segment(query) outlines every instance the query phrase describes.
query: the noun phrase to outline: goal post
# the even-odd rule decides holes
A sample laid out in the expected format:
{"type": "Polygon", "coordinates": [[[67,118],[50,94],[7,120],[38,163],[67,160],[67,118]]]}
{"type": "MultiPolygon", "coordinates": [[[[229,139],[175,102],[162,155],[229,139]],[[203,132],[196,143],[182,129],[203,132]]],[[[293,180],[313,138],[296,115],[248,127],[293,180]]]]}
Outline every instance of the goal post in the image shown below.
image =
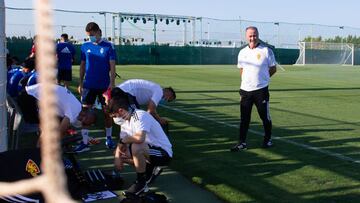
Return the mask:
{"type": "Polygon", "coordinates": [[[354,65],[354,44],[348,43],[339,43],[317,42],[299,42],[298,47],[299,45],[299,56],[295,64],[295,65],[318,64],[350,65],[354,65]]]}

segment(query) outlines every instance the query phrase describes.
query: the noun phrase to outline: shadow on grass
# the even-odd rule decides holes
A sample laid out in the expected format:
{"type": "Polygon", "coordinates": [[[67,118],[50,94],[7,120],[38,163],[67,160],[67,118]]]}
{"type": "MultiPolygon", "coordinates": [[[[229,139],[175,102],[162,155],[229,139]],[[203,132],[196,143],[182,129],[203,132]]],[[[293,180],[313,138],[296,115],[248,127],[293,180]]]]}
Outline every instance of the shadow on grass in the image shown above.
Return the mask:
{"type": "MultiPolygon", "coordinates": [[[[229,148],[238,140],[238,128],[220,124],[224,122],[237,126],[240,118],[234,118],[227,115],[208,110],[217,105],[204,103],[198,104],[186,104],[178,101],[174,104],[170,105],[170,109],[161,108],[161,114],[171,118],[173,123],[170,128],[171,139],[174,146],[175,156],[172,166],[191,179],[201,179],[197,183],[212,191],[224,200],[231,202],[333,202],[333,197],[339,202],[356,202],[360,201],[359,165],[355,163],[351,163],[331,156],[278,141],[274,148],[266,149],[259,148],[263,138],[249,133],[248,139],[249,150],[236,153],[229,152],[229,148]],[[171,109],[173,106],[191,114],[188,114],[171,109]],[[346,184],[355,186],[342,186],[346,184]]],[[[359,147],[346,145],[348,143],[360,142],[360,138],[340,138],[336,140],[325,140],[315,136],[306,135],[312,132],[336,132],[340,133],[356,129],[340,126],[347,125],[357,127],[359,123],[342,121],[294,111],[286,111],[287,113],[325,120],[338,123],[338,128],[328,128],[329,124],[321,128],[305,129],[297,129],[293,130],[274,126],[274,133],[290,140],[347,155],[354,154],[357,158],[359,147]]],[[[250,127],[262,133],[262,126],[257,123],[250,127]]],[[[218,104],[224,106],[239,105],[238,101],[218,104]]],[[[208,91],[184,91],[184,93],[202,93],[208,91]]],[[[213,102],[214,98],[210,98],[209,102],[213,102]]],[[[274,109],[278,111],[284,111],[281,109],[274,109]]]]}

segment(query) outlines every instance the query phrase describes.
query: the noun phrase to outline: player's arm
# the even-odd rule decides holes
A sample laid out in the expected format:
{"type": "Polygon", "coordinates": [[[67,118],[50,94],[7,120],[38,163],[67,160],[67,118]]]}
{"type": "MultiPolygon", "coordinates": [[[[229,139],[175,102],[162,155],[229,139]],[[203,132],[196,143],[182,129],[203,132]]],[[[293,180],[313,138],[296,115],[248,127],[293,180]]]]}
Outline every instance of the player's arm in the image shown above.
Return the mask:
{"type": "Polygon", "coordinates": [[[242,76],[243,72],[243,68],[241,68],[239,69],[240,73],[240,78],[242,76]]]}
{"type": "Polygon", "coordinates": [[[145,131],[141,131],[137,132],[131,136],[128,136],[122,139],[121,141],[126,144],[134,143],[139,144],[143,143],[145,141],[145,137],[146,137],[145,131]]]}
{"type": "Polygon", "coordinates": [[[78,91],[80,95],[82,94],[83,82],[84,77],[85,73],[85,61],[82,60],[80,64],[80,73],[79,84],[78,91]]]}
{"type": "Polygon", "coordinates": [[[66,132],[70,126],[70,119],[68,117],[64,117],[61,121],[60,126],[60,133],[62,139],[66,134],[66,132]]]}
{"type": "Polygon", "coordinates": [[[269,71],[270,77],[275,74],[277,70],[276,65],[276,61],[275,56],[272,50],[269,47],[268,51],[269,51],[268,55],[269,54],[267,58],[268,60],[269,67],[269,71]]]}
{"type": "Polygon", "coordinates": [[[111,60],[109,61],[110,65],[110,83],[109,88],[111,89],[115,87],[115,65],[116,67],[115,62],[115,60],[111,60]]]}
{"type": "Polygon", "coordinates": [[[148,106],[147,110],[156,120],[162,124],[166,124],[167,122],[167,120],[160,117],[161,116],[157,113],[156,109],[157,107],[155,103],[154,103],[151,99],[148,104],[148,106]]]}

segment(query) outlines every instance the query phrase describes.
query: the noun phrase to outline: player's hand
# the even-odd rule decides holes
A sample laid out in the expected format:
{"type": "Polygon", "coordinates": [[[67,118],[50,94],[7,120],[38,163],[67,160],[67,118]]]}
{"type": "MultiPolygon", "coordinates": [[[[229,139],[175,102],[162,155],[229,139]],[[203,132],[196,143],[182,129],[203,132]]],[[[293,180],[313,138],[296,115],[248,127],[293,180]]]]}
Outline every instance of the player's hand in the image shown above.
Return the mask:
{"type": "Polygon", "coordinates": [[[83,87],[84,86],[80,85],[78,87],[78,92],[80,95],[81,96],[82,95],[83,87]]]}

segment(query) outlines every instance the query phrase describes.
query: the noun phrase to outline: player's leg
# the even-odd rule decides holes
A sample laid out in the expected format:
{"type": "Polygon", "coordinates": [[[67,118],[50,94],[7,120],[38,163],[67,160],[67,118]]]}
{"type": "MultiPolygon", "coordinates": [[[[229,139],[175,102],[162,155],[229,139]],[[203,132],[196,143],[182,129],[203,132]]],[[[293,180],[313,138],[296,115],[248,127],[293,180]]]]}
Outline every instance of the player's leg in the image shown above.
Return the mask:
{"type": "Polygon", "coordinates": [[[148,150],[149,152],[148,145],[144,142],[140,144],[131,144],[131,153],[134,164],[135,170],[137,174],[137,178],[134,184],[133,184],[123,193],[126,195],[131,194],[138,195],[143,192],[147,192],[148,191],[148,187],[146,181],[146,163],[149,158],[148,150]]]}
{"type": "Polygon", "coordinates": [[[64,70],[63,76],[62,81],[63,79],[64,86],[65,88],[69,89],[69,85],[72,80],[72,71],[71,69],[68,69],[64,70]]]}
{"type": "Polygon", "coordinates": [[[149,184],[153,183],[156,178],[160,175],[163,169],[161,168],[164,166],[168,166],[170,162],[172,159],[165,150],[160,147],[150,146],[149,144],[149,149],[148,153],[149,155],[149,159],[146,166],[146,180],[147,184],[149,184]]]}
{"type": "Polygon", "coordinates": [[[242,149],[246,149],[247,148],[246,143],[246,139],[251,117],[251,113],[253,104],[253,100],[251,92],[243,91],[245,90],[240,90],[240,98],[241,96],[240,103],[240,121],[239,128],[240,126],[239,133],[239,140],[238,144],[231,148],[231,151],[238,151],[242,149]]]}
{"type": "Polygon", "coordinates": [[[99,90],[97,94],[98,101],[101,103],[104,116],[105,133],[106,137],[106,143],[105,141],[106,146],[110,149],[114,149],[116,146],[112,139],[112,130],[113,118],[111,118],[109,114],[106,110],[106,106],[105,97],[102,95],[108,90],[99,90]]]}
{"type": "Polygon", "coordinates": [[[272,123],[270,115],[269,102],[269,94],[268,87],[266,87],[256,91],[254,95],[255,100],[255,104],[257,108],[258,113],[262,121],[265,133],[263,143],[263,147],[270,147],[272,144],[271,140],[272,128],[272,123]]]}

